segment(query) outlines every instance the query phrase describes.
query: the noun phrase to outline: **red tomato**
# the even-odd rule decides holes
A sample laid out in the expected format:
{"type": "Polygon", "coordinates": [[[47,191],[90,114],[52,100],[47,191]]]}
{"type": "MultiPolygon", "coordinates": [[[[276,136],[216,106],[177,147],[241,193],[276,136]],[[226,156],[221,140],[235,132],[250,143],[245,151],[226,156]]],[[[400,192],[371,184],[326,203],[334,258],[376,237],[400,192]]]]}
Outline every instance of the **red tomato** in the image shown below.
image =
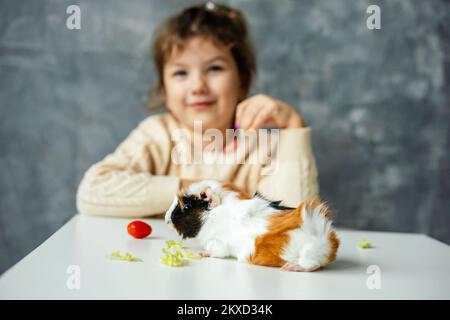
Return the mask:
{"type": "Polygon", "coordinates": [[[136,220],[129,223],[127,229],[128,229],[128,233],[132,236],[139,239],[147,237],[152,231],[152,230],[151,226],[146,223],[145,222],[136,220]]]}

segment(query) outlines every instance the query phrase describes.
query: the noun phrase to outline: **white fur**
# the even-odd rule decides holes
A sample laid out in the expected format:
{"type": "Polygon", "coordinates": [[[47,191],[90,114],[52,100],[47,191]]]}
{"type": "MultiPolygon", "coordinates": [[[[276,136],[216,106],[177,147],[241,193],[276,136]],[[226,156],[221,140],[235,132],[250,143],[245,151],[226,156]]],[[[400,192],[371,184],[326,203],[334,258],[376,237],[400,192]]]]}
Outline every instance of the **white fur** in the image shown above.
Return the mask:
{"type": "Polygon", "coordinates": [[[221,191],[222,189],[222,185],[219,181],[215,180],[203,180],[203,181],[196,183],[192,184],[187,188],[186,193],[190,194],[199,193],[205,189],[206,188],[211,188],[213,192],[217,193],[221,191]]]}
{"type": "Polygon", "coordinates": [[[165,217],[165,222],[173,227],[171,219],[171,215],[176,206],[177,206],[178,202],[178,198],[176,197],[175,197],[171,205],[167,211],[166,210],[165,217]]]}
{"type": "Polygon", "coordinates": [[[290,242],[284,249],[282,256],[283,259],[291,263],[299,265],[303,268],[308,269],[324,266],[327,262],[327,258],[329,254],[329,246],[328,235],[331,230],[331,221],[326,219],[323,207],[319,206],[312,210],[308,209],[304,207],[301,213],[303,222],[301,228],[289,231],[290,238],[290,242]]]}
{"type": "MultiPolygon", "coordinates": [[[[274,212],[273,208],[268,207],[269,202],[259,197],[247,200],[241,200],[237,198],[237,192],[227,192],[221,199],[221,204],[217,207],[213,209],[204,217],[203,226],[196,238],[212,257],[223,257],[230,256],[235,257],[240,261],[247,261],[247,258],[253,253],[255,240],[259,236],[267,232],[267,216],[274,212]]],[[[220,188],[214,191],[218,192],[224,191],[220,188]]]]}

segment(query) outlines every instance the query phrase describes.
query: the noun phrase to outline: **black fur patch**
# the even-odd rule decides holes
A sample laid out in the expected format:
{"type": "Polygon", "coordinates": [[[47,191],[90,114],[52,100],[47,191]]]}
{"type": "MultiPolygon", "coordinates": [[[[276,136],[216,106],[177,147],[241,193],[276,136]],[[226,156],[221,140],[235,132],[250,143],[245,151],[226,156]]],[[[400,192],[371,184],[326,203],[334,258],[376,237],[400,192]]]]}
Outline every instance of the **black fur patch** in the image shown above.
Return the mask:
{"type": "Polygon", "coordinates": [[[253,197],[258,197],[265,200],[269,202],[269,207],[271,207],[275,209],[282,210],[291,210],[296,209],[291,207],[280,205],[281,201],[272,201],[266,198],[257,191],[256,191],[253,197]]]}
{"type": "Polygon", "coordinates": [[[194,238],[199,232],[202,226],[202,222],[201,218],[203,213],[208,209],[208,201],[200,199],[193,195],[188,196],[183,196],[182,201],[185,207],[181,208],[179,201],[177,205],[173,211],[171,216],[171,220],[174,226],[178,232],[182,235],[183,239],[188,238],[194,238]]]}

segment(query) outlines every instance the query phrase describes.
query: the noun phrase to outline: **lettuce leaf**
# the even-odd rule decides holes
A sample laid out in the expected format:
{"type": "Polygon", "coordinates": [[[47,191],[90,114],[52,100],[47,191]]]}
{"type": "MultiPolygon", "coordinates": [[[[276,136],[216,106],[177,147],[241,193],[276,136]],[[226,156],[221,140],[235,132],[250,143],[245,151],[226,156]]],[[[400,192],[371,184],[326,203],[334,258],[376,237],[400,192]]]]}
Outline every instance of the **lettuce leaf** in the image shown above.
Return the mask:
{"type": "Polygon", "coordinates": [[[114,251],[110,256],[111,259],[115,260],[119,260],[131,262],[143,262],[143,259],[139,258],[133,257],[131,253],[127,252],[123,255],[119,252],[121,251],[114,251]]]}
{"type": "Polygon", "coordinates": [[[200,259],[200,256],[194,254],[188,251],[188,247],[183,247],[182,241],[177,242],[173,240],[166,240],[166,248],[162,248],[164,255],[160,262],[165,265],[172,267],[184,266],[189,259],[200,259]]]}

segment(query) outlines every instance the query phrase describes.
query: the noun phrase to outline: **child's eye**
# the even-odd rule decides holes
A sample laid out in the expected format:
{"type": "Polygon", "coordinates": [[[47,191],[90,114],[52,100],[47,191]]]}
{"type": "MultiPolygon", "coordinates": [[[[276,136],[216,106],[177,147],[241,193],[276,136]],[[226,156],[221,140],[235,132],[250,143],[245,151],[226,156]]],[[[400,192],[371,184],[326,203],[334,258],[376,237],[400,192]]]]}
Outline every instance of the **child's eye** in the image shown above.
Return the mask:
{"type": "Polygon", "coordinates": [[[218,65],[214,65],[212,66],[207,70],[210,71],[214,71],[214,72],[223,70],[224,69],[220,66],[218,65]]]}
{"type": "Polygon", "coordinates": [[[186,71],[180,70],[175,72],[174,71],[173,76],[177,77],[180,76],[184,76],[188,73],[186,71]]]}

